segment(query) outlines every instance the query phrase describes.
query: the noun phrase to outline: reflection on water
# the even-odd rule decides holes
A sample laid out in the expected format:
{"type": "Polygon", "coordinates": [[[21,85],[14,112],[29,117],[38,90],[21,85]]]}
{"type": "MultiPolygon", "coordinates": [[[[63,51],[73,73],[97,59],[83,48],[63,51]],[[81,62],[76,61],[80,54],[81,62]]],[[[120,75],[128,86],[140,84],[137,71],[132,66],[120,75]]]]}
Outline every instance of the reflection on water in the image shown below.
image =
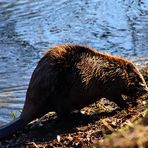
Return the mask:
{"type": "Polygon", "coordinates": [[[82,0],[84,1],[76,0],[55,0],[51,1],[45,0],[40,1],[38,0],[21,0],[15,1],[8,1],[4,2],[0,1],[0,124],[7,122],[12,119],[11,112],[20,110],[22,108],[28,83],[32,72],[38,60],[46,49],[54,44],[70,42],[71,43],[77,43],[97,48],[97,49],[109,52],[113,54],[121,55],[131,60],[137,64],[144,64],[148,63],[148,49],[147,45],[148,39],[148,2],[139,0],[111,0],[113,1],[105,0],[82,0]]]}

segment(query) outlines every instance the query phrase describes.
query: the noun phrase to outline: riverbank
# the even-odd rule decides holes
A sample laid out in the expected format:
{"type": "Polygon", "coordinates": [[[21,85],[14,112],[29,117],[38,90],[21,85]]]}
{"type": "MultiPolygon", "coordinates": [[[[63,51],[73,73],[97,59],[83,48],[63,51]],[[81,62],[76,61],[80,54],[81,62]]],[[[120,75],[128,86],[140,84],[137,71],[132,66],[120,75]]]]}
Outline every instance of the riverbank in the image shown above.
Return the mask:
{"type": "MultiPolygon", "coordinates": [[[[12,136],[0,142],[0,148],[13,147],[18,148],[25,147],[29,148],[46,147],[46,148],[51,147],[107,147],[111,145],[114,147],[118,146],[121,147],[132,145],[130,147],[139,146],[147,147],[148,145],[147,125],[146,105],[148,98],[147,94],[138,100],[138,106],[131,108],[128,110],[116,111],[116,106],[115,104],[104,99],[81,110],[82,114],[78,113],[73,113],[70,118],[64,121],[58,119],[54,113],[47,114],[42,118],[32,122],[21,131],[18,132],[12,136]],[[143,119],[141,120],[136,125],[135,123],[139,119],[143,119]],[[123,144],[128,143],[125,145],[123,144]]],[[[141,70],[142,73],[148,85],[148,66],[141,70]]]]}

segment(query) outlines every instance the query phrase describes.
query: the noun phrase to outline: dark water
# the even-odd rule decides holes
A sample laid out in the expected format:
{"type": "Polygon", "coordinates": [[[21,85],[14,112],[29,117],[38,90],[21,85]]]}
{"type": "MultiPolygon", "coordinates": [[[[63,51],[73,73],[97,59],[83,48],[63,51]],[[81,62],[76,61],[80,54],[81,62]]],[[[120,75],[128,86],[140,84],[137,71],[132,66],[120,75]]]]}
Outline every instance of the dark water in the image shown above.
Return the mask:
{"type": "Polygon", "coordinates": [[[109,52],[113,54],[120,55],[132,60],[135,64],[144,66],[148,61],[148,1],[144,0],[59,0],[51,0],[53,1],[45,0],[0,0],[0,125],[12,120],[11,111],[17,111],[17,117],[19,114],[19,110],[22,108],[28,83],[32,72],[43,52],[49,47],[58,43],[78,43],[84,45],[88,45],[97,49],[109,52]]]}

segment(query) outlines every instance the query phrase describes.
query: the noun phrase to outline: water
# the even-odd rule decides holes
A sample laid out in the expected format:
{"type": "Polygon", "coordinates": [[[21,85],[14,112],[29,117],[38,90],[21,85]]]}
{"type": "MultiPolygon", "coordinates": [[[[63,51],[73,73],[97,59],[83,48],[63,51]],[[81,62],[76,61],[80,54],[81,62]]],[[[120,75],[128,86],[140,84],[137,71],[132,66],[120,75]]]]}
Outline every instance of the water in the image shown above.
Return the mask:
{"type": "Polygon", "coordinates": [[[27,87],[32,72],[38,61],[42,56],[42,53],[48,48],[55,44],[62,43],[75,43],[92,47],[118,55],[125,57],[133,61],[136,65],[140,65],[144,66],[148,61],[148,45],[147,47],[148,39],[148,1],[140,0],[66,0],[52,0],[51,2],[47,0],[0,0],[0,125],[4,124],[12,120],[11,112],[15,111],[19,116],[19,111],[22,107],[24,102],[27,87]]]}

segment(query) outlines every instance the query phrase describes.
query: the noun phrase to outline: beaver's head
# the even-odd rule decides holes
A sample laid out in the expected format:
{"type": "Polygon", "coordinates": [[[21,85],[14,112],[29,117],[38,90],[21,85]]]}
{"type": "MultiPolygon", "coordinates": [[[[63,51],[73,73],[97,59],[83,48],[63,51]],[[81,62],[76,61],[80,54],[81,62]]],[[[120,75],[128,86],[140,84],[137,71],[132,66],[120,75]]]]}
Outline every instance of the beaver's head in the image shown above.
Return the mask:
{"type": "Polygon", "coordinates": [[[136,67],[131,63],[127,63],[126,66],[126,71],[125,69],[126,77],[126,86],[124,90],[123,94],[135,99],[136,99],[141,96],[147,93],[148,93],[148,88],[145,81],[143,77],[136,67]]]}

